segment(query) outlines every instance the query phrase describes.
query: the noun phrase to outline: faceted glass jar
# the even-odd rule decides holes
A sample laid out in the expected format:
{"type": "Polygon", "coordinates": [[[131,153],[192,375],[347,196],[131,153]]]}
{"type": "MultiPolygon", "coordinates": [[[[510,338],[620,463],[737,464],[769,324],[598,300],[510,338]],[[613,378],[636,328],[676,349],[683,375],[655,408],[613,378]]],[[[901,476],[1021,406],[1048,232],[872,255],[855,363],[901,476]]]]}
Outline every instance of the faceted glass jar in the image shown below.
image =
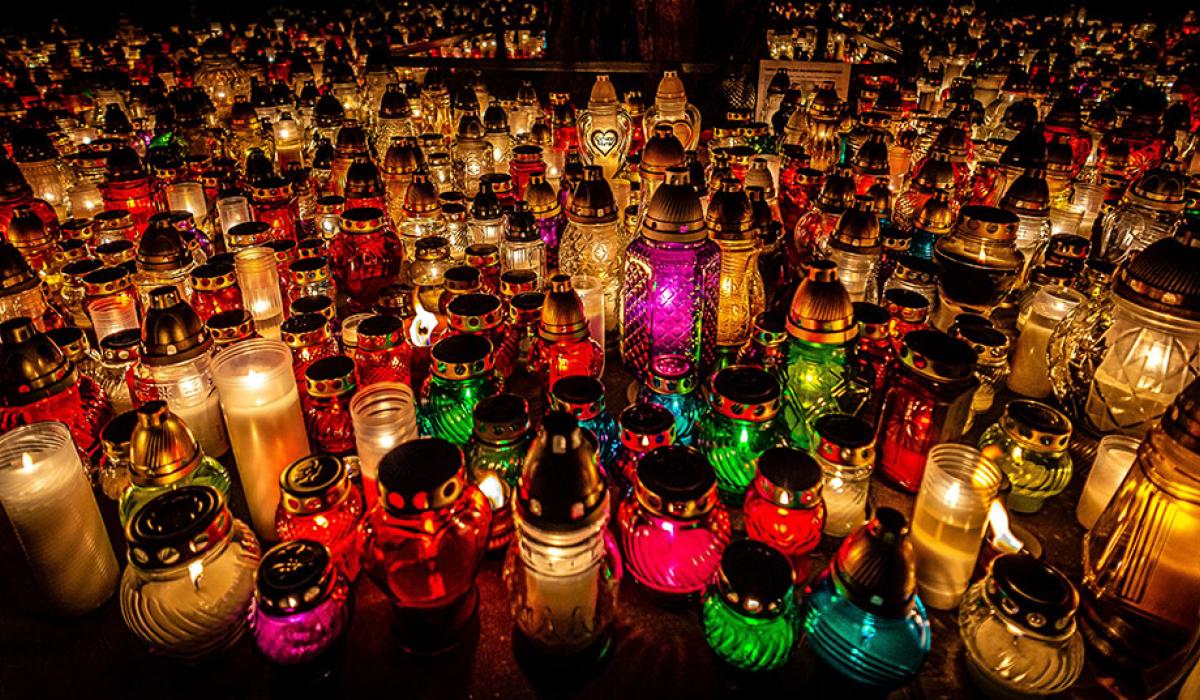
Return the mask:
{"type": "Polygon", "coordinates": [[[1050,376],[1055,395],[1070,412],[1078,426],[1097,434],[1118,433],[1138,437],[1144,435],[1159,419],[1176,396],[1200,375],[1200,322],[1138,306],[1115,294],[1111,293],[1079,305],[1057,325],[1049,345],[1050,376]]]}
{"type": "Polygon", "coordinates": [[[711,366],[714,360],[721,259],[716,243],[707,239],[692,243],[663,242],[640,236],[630,243],[626,250],[625,279],[622,288],[622,322],[621,353],[626,367],[640,380],[645,380],[651,359],[666,355],[679,356],[701,369],[711,366]]]}
{"type": "Polygon", "coordinates": [[[1084,663],[1084,643],[1074,621],[1074,610],[1078,603],[1078,596],[1073,587],[1061,574],[1045,565],[1020,561],[1029,555],[1008,555],[993,562],[987,576],[969,589],[958,611],[959,630],[963,640],[971,679],[987,696],[998,698],[1051,696],[1065,691],[1073,685],[1082,671],[1084,663]],[[1015,561],[1035,574],[1036,578],[1026,577],[1020,584],[1038,596],[1031,610],[1022,610],[995,581],[995,565],[1006,568],[1015,561]],[[1049,619],[1038,603],[1060,603],[1060,600],[1043,600],[1052,593],[1069,591],[1070,617],[1049,619]]]}
{"type": "MultiPolygon", "coordinates": [[[[127,626],[155,650],[176,658],[194,660],[228,649],[249,629],[253,610],[254,578],[261,554],[258,542],[250,528],[229,514],[222,499],[210,490],[212,499],[219,501],[221,514],[214,516],[216,541],[208,541],[202,554],[175,558],[170,565],[153,558],[135,545],[130,550],[130,561],[123,574],[120,591],[121,612],[127,626]]],[[[164,500],[189,493],[190,489],[160,496],[164,500]]],[[[147,514],[156,508],[153,502],[140,512],[147,514]]],[[[197,532],[197,539],[209,533],[197,532]]]]}

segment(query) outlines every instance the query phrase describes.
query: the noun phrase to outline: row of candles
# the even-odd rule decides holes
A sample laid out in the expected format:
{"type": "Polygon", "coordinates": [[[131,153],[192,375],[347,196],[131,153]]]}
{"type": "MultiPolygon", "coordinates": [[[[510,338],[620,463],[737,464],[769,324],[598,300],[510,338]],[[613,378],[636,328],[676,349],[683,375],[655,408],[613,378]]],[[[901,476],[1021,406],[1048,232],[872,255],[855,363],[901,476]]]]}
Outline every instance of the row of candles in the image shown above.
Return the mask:
{"type": "Polygon", "coordinates": [[[615,613],[619,550],[605,541],[611,515],[631,578],[660,596],[701,597],[706,637],[722,659],[749,669],[785,663],[804,623],[811,649],[849,678],[869,685],[896,686],[916,674],[930,645],[924,607],[956,608],[974,667],[1000,685],[1047,693],[1070,686],[1081,666],[1074,586],[998,528],[990,545],[1013,552],[968,594],[989,517],[1036,511],[1070,482],[1073,427],[1104,435],[1078,514],[1099,533],[1085,544],[1085,628],[1099,647],[1135,656],[1141,638],[1121,631],[1141,614],[1185,635],[1192,599],[1163,595],[1190,574],[1174,553],[1113,558],[1108,542],[1140,542],[1130,503],[1182,498],[1149,478],[1153,470],[1187,472],[1196,344],[1196,212],[1184,211],[1185,174],[1137,119],[1081,127],[1104,103],[1065,95],[1051,103],[1022,86],[1023,63],[981,119],[971,77],[949,77],[941,97],[918,109],[899,84],[885,84],[856,114],[827,84],[809,94],[773,80],[772,124],[733,122],[712,128],[706,169],[697,161],[702,125],[678,75],[666,73],[649,109],[599,78],[581,115],[562,94],[545,114],[527,87],[507,110],[477,85],[454,94],[432,74],[420,85],[370,80],[321,91],[283,81],[261,101],[215,45],[207,74],[170,92],[170,107],[130,124],[121,95],[90,115],[101,140],[77,144],[31,107],[0,169],[5,292],[0,303],[6,425],[29,424],[0,437],[13,503],[0,493],[48,599],[66,614],[90,610],[112,594],[118,571],[75,451],[118,501],[131,556],[120,596],[128,626],[159,650],[190,658],[229,646],[251,625],[268,655],[285,662],[311,658],[278,642],[290,614],[344,632],[347,586],[362,566],[394,603],[405,644],[418,651],[443,645],[471,615],[480,557],[510,544],[507,571],[517,629],[544,652],[603,655],[615,613]],[[610,344],[639,383],[634,405],[609,415],[600,378],[610,344]],[[829,570],[807,586],[801,609],[792,592],[822,534],[847,538],[829,570]],[[917,496],[911,522],[887,508],[868,513],[873,472],[917,496]],[[528,371],[552,407],[535,436],[524,400],[502,391],[508,378],[528,371]],[[956,444],[1005,384],[1019,395],[973,447],[956,444]],[[229,475],[215,459],[232,450],[254,531],[228,514],[229,475]],[[64,143],[95,171],[65,186],[55,149],[64,143]],[[1063,657],[1060,675],[1030,680],[1019,670],[1045,653],[1063,657]],[[228,610],[194,608],[180,598],[206,581],[228,610]],[[1051,642],[997,659],[994,634],[1051,642]],[[65,523],[89,536],[91,557],[61,547],[65,523]],[[1098,583],[1137,576],[1153,582],[1153,595],[1098,583]],[[1024,583],[1053,590],[1055,605],[1020,598],[1024,583]],[[730,506],[742,508],[748,540],[732,541],[730,506]],[[1133,444],[1150,431],[1130,478],[1133,444]],[[196,635],[171,639],[178,618],[196,635]],[[449,527],[446,544],[419,543],[449,527]],[[289,541],[261,556],[258,542],[289,541]]]}

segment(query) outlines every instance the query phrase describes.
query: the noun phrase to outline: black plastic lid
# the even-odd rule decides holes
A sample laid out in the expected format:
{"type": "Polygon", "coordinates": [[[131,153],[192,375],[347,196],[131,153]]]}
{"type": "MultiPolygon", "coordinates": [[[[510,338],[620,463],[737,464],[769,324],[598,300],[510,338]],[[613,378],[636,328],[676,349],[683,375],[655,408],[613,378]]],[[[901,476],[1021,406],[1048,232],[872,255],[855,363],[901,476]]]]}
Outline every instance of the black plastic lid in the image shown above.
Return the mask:
{"type": "Polygon", "coordinates": [[[456,445],[439,438],[420,438],[400,444],[385,455],[378,465],[380,498],[389,512],[400,514],[438,509],[453,503],[466,487],[463,452],[456,445]]]}
{"type": "Polygon", "coordinates": [[[815,460],[806,452],[787,447],[772,447],[762,453],[757,460],[758,473],[777,488],[795,493],[807,491],[818,485],[822,478],[821,468],[815,460]]]}
{"type": "Polygon", "coordinates": [[[670,429],[675,424],[675,418],[673,413],[659,404],[645,403],[636,403],[628,406],[620,412],[618,421],[622,430],[641,435],[654,435],[662,433],[670,429]]]}
{"type": "Polygon", "coordinates": [[[637,479],[640,485],[666,503],[684,503],[696,501],[711,493],[716,485],[716,476],[706,457],[696,449],[680,445],[671,445],[657,448],[644,455],[637,465],[637,479]]]}
{"type": "Polygon", "coordinates": [[[221,495],[214,487],[205,485],[189,485],[157,495],[136,512],[126,529],[131,561],[142,569],[159,570],[178,567],[203,555],[223,542],[232,528],[232,518],[221,495]]]}
{"type": "Polygon", "coordinates": [[[766,371],[757,367],[745,366],[736,366],[723,369],[713,376],[713,391],[731,402],[750,405],[761,405],[776,401],[780,398],[781,390],[778,382],[766,371]]]}
{"type": "Polygon", "coordinates": [[[1073,627],[1074,618],[1079,602],[1078,592],[1069,580],[1057,570],[1027,553],[1001,555],[992,561],[989,584],[985,588],[987,598],[1000,612],[1003,617],[1026,629],[1040,634],[1059,635],[1073,627]]]}
{"type": "Polygon", "coordinates": [[[327,600],[337,577],[329,549],[323,544],[309,540],[294,540],[277,545],[266,552],[259,564],[256,580],[258,605],[260,610],[270,615],[290,615],[314,609],[327,600]]]}
{"type": "Polygon", "coordinates": [[[551,389],[552,397],[560,402],[573,406],[592,404],[604,400],[604,387],[601,381],[593,377],[581,375],[572,375],[557,380],[551,389]]]}
{"type": "Polygon", "coordinates": [[[744,539],[732,542],[726,547],[722,555],[718,581],[718,589],[726,603],[743,614],[754,617],[773,617],[783,612],[790,603],[789,598],[792,594],[793,570],[788,558],[770,545],[754,540],[744,539]]]}

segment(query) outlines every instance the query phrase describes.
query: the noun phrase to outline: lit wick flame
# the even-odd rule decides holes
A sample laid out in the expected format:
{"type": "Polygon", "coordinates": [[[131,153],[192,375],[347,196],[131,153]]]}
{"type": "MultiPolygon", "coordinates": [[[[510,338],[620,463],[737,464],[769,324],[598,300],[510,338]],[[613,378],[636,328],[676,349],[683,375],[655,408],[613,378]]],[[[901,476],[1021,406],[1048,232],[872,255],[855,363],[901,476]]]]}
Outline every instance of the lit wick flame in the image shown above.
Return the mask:
{"type": "Polygon", "coordinates": [[[419,302],[414,305],[416,313],[411,324],[409,332],[409,337],[411,342],[414,347],[425,347],[430,345],[430,339],[433,332],[437,325],[437,316],[424,309],[419,302]]]}
{"type": "Polygon", "coordinates": [[[31,470],[35,467],[32,459],[28,453],[22,453],[21,458],[22,465],[22,469],[27,470],[31,470]]]}
{"type": "Polygon", "coordinates": [[[991,542],[994,548],[1004,553],[1020,553],[1024,548],[1024,542],[1016,537],[1010,528],[1009,517],[1006,510],[999,500],[992,502],[988,516],[989,528],[991,532],[991,542]]]}
{"type": "Polygon", "coordinates": [[[199,586],[199,582],[202,575],[204,567],[202,561],[194,561],[188,565],[189,577],[194,588],[198,590],[199,586]]]}
{"type": "Polygon", "coordinates": [[[478,485],[480,489],[484,494],[493,508],[499,508],[504,506],[506,501],[506,497],[504,485],[496,475],[492,474],[488,474],[480,480],[478,485]]]}

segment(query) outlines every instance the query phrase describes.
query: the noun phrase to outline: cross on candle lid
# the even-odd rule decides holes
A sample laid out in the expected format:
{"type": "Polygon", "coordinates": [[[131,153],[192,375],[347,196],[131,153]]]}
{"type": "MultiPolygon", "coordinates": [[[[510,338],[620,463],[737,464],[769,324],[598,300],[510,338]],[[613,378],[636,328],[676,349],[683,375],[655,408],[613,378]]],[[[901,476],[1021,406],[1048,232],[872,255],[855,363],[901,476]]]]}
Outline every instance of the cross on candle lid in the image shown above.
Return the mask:
{"type": "Polygon", "coordinates": [[[325,545],[311,540],[295,540],[277,545],[269,550],[259,563],[256,581],[258,608],[269,615],[292,615],[314,609],[328,599],[337,581],[337,574],[331,554],[325,545]]]}

